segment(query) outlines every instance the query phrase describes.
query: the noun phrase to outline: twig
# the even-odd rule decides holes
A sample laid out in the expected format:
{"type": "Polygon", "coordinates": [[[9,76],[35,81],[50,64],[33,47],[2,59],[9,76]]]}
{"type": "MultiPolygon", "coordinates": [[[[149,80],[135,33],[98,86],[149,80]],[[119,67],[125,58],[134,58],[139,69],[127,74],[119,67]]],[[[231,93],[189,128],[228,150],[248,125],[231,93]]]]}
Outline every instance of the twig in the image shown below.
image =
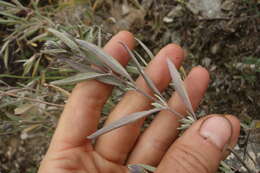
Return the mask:
{"type": "Polygon", "coordinates": [[[60,92],[66,96],[69,97],[70,95],[71,94],[67,91],[57,86],[50,84],[45,83],[44,86],[50,87],[60,92]]]}
{"type": "Polygon", "coordinates": [[[19,98],[27,100],[34,102],[42,103],[48,105],[59,107],[63,108],[65,106],[63,105],[57,104],[44,101],[36,99],[31,98],[29,97],[25,97],[19,96],[15,94],[7,92],[0,91],[1,96],[2,95],[5,95],[19,98]]]}
{"type": "Polygon", "coordinates": [[[240,157],[232,148],[228,148],[227,150],[231,152],[233,155],[234,153],[234,155],[238,160],[246,169],[248,173],[253,173],[250,169],[246,164],[240,157]]]}

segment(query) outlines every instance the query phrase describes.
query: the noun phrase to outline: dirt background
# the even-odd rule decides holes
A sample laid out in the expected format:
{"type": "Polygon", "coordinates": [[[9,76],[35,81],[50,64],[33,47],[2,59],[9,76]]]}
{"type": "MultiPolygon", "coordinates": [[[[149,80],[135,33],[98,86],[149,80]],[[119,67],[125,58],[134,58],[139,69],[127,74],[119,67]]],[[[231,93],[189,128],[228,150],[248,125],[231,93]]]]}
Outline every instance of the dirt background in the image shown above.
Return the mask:
{"type": "MultiPolygon", "coordinates": [[[[247,123],[260,118],[260,91],[260,60],[260,4],[258,0],[253,0],[249,1],[245,0],[220,0],[208,5],[196,3],[192,0],[188,1],[180,0],[176,1],[164,0],[143,0],[138,3],[134,0],[116,1],[106,1],[98,0],[89,5],[83,4],[75,8],[79,9],[76,15],[84,15],[86,9],[91,9],[92,17],[92,21],[86,21],[86,25],[94,24],[102,27],[103,31],[106,33],[114,34],[121,30],[128,30],[135,34],[135,36],[141,40],[155,53],[165,45],[172,42],[180,45],[185,49],[187,57],[183,66],[187,72],[193,67],[197,65],[201,65],[209,70],[211,77],[211,82],[206,95],[198,111],[200,115],[212,114],[213,113],[234,114],[240,118],[242,122],[247,123]]],[[[48,128],[42,128],[40,133],[32,134],[25,137],[22,132],[0,135],[0,173],[32,173],[36,172],[40,161],[46,152],[54,126],[48,128]]],[[[241,148],[245,147],[244,143],[246,135],[246,132],[242,130],[239,145],[241,148]]],[[[232,167],[234,171],[243,172],[240,165],[232,167]]],[[[17,126],[20,124],[7,124],[10,126],[17,126]]],[[[1,26],[1,30],[5,30],[4,26],[1,26]]],[[[61,12],[61,19],[64,12],[61,12]]],[[[5,125],[1,123],[1,128],[5,125]]],[[[58,122],[55,118],[54,122],[58,122]]]]}

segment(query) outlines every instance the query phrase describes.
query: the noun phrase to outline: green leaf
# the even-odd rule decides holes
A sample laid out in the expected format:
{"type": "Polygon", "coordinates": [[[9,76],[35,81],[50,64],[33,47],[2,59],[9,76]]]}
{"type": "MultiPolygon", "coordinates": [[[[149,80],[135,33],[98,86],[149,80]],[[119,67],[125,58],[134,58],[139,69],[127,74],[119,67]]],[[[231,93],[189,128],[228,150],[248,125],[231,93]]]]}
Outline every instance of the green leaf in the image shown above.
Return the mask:
{"type": "Polygon", "coordinates": [[[32,56],[27,60],[25,62],[23,65],[24,66],[24,70],[23,75],[24,75],[28,74],[33,66],[34,63],[37,57],[38,57],[37,54],[35,54],[32,56]]]}
{"type": "Polygon", "coordinates": [[[38,70],[40,63],[41,58],[42,57],[38,58],[34,65],[33,72],[32,71],[32,76],[33,78],[36,74],[38,70]]]}
{"type": "Polygon", "coordinates": [[[60,32],[54,29],[50,28],[48,29],[46,29],[58,38],[66,45],[72,50],[77,51],[79,50],[79,48],[77,44],[72,40],[68,37],[67,38],[66,34],[60,32]]]}
{"type": "Polygon", "coordinates": [[[48,38],[48,33],[45,33],[38,35],[30,40],[29,43],[33,43],[33,42],[46,40],[47,36],[48,38]]]}
{"type": "Polygon", "coordinates": [[[68,53],[66,50],[62,49],[48,49],[44,50],[39,51],[44,54],[49,54],[50,55],[57,56],[58,54],[67,53],[68,53]]]}
{"type": "Polygon", "coordinates": [[[7,20],[0,18],[0,24],[11,25],[13,25],[19,23],[17,20],[9,19],[7,20]]]}
{"type": "Polygon", "coordinates": [[[6,2],[2,0],[0,0],[0,6],[3,6],[16,8],[16,6],[10,3],[6,2]]]}
{"type": "Polygon", "coordinates": [[[18,20],[22,20],[23,19],[12,14],[2,11],[0,11],[0,15],[1,15],[11,18],[18,20]]]}
{"type": "Polygon", "coordinates": [[[8,69],[9,53],[9,47],[7,46],[5,50],[3,58],[5,67],[8,69]]]}
{"type": "Polygon", "coordinates": [[[93,139],[101,135],[118,128],[134,122],[151,114],[161,111],[163,109],[157,108],[153,108],[155,109],[147,110],[149,111],[136,112],[126,116],[124,116],[120,119],[116,121],[111,123],[104,127],[98,130],[94,133],[87,137],[87,139],[93,139]]]}
{"type": "Polygon", "coordinates": [[[0,49],[0,53],[1,55],[8,46],[10,42],[10,40],[7,40],[2,46],[1,51],[0,49]]]}
{"type": "Polygon", "coordinates": [[[115,59],[111,56],[104,52],[102,49],[95,45],[91,43],[81,40],[76,40],[78,44],[79,44],[83,47],[88,51],[92,53],[97,58],[104,63],[109,67],[115,72],[125,77],[131,81],[133,81],[131,77],[122,65],[115,59]]]}
{"type": "Polygon", "coordinates": [[[87,72],[85,73],[80,73],[74,76],[66,78],[66,79],[59,80],[51,82],[51,84],[56,85],[68,85],[77,83],[83,81],[87,80],[94,79],[104,76],[107,76],[111,74],[104,74],[93,72],[87,72]]]}

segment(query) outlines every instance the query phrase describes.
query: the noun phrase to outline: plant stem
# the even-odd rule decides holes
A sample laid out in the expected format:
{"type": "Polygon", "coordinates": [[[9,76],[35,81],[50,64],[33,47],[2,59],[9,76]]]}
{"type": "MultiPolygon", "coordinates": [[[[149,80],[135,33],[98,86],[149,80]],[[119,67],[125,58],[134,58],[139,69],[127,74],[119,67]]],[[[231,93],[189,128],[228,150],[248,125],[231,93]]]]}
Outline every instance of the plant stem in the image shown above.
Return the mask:
{"type": "Polygon", "coordinates": [[[34,102],[42,103],[48,105],[59,107],[63,108],[65,106],[63,105],[57,104],[44,101],[36,99],[31,98],[29,97],[25,97],[19,96],[15,94],[7,92],[0,91],[1,96],[2,95],[5,95],[19,98],[27,100],[34,102]]]}

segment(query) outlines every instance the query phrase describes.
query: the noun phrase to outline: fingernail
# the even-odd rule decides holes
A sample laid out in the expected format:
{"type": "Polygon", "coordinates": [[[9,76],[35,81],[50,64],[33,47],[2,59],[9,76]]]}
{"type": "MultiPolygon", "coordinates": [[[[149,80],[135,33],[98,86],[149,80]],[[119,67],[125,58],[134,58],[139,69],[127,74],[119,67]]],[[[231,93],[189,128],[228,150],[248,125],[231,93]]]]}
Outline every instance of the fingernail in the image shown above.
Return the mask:
{"type": "Polygon", "coordinates": [[[232,127],[230,121],[226,118],[222,116],[214,116],[209,118],[204,121],[200,128],[200,135],[214,144],[220,149],[224,149],[225,145],[227,145],[228,144],[232,134],[232,127]]]}

